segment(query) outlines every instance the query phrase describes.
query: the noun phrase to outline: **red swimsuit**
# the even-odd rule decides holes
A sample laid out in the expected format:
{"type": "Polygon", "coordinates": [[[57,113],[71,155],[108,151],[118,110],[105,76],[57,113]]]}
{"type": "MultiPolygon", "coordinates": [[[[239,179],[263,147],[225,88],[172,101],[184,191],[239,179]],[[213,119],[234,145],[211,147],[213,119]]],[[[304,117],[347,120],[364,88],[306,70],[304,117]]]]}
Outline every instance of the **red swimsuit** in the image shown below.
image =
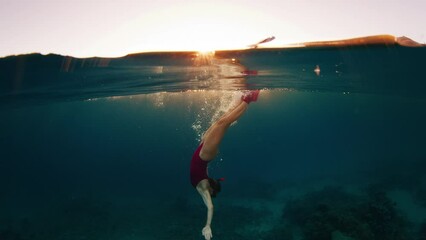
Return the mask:
{"type": "Polygon", "coordinates": [[[193,155],[190,166],[190,180],[193,187],[196,187],[197,185],[201,180],[208,179],[207,169],[208,163],[208,161],[205,161],[201,159],[199,155],[203,144],[203,142],[196,150],[193,155]]]}

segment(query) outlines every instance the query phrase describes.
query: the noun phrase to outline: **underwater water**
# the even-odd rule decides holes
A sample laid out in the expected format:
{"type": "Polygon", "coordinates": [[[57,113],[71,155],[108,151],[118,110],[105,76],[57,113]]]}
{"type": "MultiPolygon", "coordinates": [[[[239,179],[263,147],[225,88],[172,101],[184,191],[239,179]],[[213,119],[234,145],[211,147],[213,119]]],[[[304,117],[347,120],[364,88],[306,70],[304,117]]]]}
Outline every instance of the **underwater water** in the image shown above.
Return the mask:
{"type": "Polygon", "coordinates": [[[54,55],[30,55],[0,59],[0,240],[48,239],[202,239],[201,231],[206,221],[206,210],[201,198],[189,183],[189,163],[204,131],[239,99],[243,91],[250,89],[262,89],[258,101],[250,104],[249,109],[228,131],[222,142],[219,155],[209,166],[209,175],[215,178],[224,177],[221,193],[214,200],[215,210],[212,225],[213,239],[304,239],[308,240],[343,239],[426,239],[426,97],[423,70],[426,65],[425,48],[407,48],[395,46],[366,46],[347,48],[290,49],[264,49],[218,52],[214,54],[178,53],[138,54],[116,59],[78,59],[54,55]],[[257,71],[257,74],[243,74],[246,69],[257,71]],[[314,72],[318,64],[320,71],[314,72]]]}

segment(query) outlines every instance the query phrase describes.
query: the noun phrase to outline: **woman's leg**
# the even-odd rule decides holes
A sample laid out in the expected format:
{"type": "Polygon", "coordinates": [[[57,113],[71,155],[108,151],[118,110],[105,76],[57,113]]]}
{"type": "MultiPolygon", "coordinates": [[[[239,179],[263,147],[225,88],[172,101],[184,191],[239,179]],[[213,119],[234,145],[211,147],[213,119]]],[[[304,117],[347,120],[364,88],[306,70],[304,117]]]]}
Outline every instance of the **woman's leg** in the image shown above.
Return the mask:
{"type": "Polygon", "coordinates": [[[212,130],[215,123],[219,121],[220,119],[225,118],[230,114],[234,111],[233,110],[237,108],[241,103],[241,101],[240,101],[237,103],[220,117],[219,120],[218,120],[211,125],[206,131],[203,135],[202,139],[202,143],[204,141],[205,137],[205,136],[209,135],[209,134],[212,130]]]}
{"type": "Polygon", "coordinates": [[[233,109],[224,115],[207,130],[203,138],[203,146],[200,152],[200,156],[202,160],[208,161],[212,160],[216,155],[218,151],[219,145],[226,131],[231,124],[235,121],[239,119],[248,108],[248,102],[242,101],[233,109]]]}

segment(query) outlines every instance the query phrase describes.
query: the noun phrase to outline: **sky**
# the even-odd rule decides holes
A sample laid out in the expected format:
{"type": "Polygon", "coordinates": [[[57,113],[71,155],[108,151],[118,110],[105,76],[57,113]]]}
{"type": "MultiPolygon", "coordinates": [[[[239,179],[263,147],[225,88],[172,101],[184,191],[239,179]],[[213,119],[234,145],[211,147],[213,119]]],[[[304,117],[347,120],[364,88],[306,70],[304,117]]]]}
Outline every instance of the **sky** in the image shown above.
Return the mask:
{"type": "Polygon", "coordinates": [[[383,34],[389,34],[397,36],[406,36],[422,43],[426,43],[426,0],[257,0],[212,0],[208,1],[182,0],[0,0],[0,57],[37,52],[44,54],[52,53],[77,57],[116,57],[139,52],[166,51],[241,49],[270,36],[275,36],[276,40],[264,45],[272,47],[282,46],[288,44],[314,41],[333,40],[383,34]]]}

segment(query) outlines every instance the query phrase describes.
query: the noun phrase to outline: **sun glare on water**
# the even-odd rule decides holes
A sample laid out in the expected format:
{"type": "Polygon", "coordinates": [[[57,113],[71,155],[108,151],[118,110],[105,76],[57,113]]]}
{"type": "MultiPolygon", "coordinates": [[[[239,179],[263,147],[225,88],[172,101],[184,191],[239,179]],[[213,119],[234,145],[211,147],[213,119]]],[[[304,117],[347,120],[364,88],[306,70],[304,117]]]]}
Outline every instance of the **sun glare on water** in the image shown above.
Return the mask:
{"type": "Polygon", "coordinates": [[[209,50],[205,49],[200,49],[202,50],[198,50],[197,53],[198,53],[197,56],[202,57],[213,57],[215,55],[215,51],[213,50],[207,49],[209,50]]]}

